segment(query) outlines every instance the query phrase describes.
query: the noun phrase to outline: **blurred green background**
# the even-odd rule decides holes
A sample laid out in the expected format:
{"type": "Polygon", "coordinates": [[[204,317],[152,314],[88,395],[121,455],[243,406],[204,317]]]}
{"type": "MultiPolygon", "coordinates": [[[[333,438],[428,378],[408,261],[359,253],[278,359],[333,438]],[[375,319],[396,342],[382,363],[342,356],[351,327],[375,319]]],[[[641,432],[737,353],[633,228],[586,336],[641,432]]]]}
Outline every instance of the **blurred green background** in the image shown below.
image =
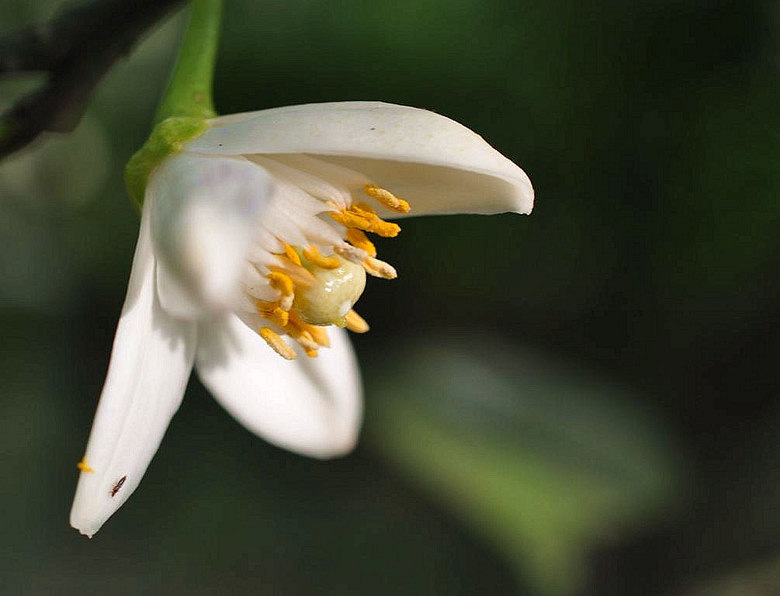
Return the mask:
{"type": "MultiPolygon", "coordinates": [[[[0,574],[3,593],[332,594],[780,594],[780,445],[777,360],[780,353],[780,167],[779,4],[755,1],[535,2],[520,0],[311,1],[227,0],[215,94],[221,113],[309,102],[374,99],[429,108],[472,127],[530,174],[538,195],[533,216],[420,218],[406,222],[398,241],[381,243],[380,251],[401,273],[396,282],[373,281],[359,304],[373,331],[355,339],[366,388],[366,423],[360,447],[346,459],[321,463],[275,449],[238,426],[193,378],[182,407],[138,491],[91,542],[67,527],[68,511],[125,289],[139,221],[121,185],[122,165],[145,138],[185,20],[180,13],[153,30],[102,82],[75,134],[50,137],[0,163],[0,452],[6,469],[0,478],[0,574]]],[[[0,34],[50,17],[67,2],[6,0],[0,6],[0,34]]],[[[40,83],[32,75],[0,82],[1,109],[40,83]]]]}

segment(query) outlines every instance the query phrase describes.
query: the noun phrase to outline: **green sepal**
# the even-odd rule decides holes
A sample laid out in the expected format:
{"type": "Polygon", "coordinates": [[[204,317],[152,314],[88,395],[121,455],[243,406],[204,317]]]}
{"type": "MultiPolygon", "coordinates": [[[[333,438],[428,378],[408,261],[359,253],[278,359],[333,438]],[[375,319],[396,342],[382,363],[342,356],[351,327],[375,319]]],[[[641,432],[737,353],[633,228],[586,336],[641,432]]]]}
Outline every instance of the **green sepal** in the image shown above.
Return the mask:
{"type": "Polygon", "coordinates": [[[152,172],[164,159],[181,151],[185,143],[199,136],[208,128],[207,120],[193,117],[170,117],[157,124],[146,142],[131,158],[126,165],[124,178],[128,194],[131,199],[140,212],[143,205],[147,182],[152,172]]]}

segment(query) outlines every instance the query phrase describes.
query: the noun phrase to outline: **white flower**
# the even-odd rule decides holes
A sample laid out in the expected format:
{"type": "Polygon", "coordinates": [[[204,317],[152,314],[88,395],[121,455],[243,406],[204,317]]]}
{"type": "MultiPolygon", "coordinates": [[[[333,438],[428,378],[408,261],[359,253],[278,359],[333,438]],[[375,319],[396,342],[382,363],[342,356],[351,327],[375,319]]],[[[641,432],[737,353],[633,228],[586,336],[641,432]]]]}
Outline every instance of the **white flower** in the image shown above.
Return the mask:
{"type": "Polygon", "coordinates": [[[126,301],[119,321],[109,367],[84,459],[71,514],[71,526],[91,537],[136,489],[183,397],[192,365],[215,398],[248,429],[277,445],[306,455],[324,458],[344,454],[354,446],[362,417],[361,388],[356,361],[344,330],[326,326],[332,323],[360,332],[368,330],[364,321],[351,309],[365,285],[364,271],[379,277],[395,278],[395,269],[378,259],[365,231],[391,237],[400,229],[382,218],[414,214],[531,212],[533,197],[532,185],[523,171],[470,130],[445,117],[419,109],[372,102],[349,102],[288,107],[213,119],[207,131],[157,167],[149,179],[126,301]]]}

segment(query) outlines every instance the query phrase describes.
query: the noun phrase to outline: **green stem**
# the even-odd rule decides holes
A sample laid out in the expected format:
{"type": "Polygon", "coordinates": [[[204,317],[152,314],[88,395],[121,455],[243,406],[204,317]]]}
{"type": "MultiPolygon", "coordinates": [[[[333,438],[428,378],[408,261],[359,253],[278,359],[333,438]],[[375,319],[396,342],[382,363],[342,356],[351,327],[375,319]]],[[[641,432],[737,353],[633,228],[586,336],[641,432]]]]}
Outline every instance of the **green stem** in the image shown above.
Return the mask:
{"type": "Polygon", "coordinates": [[[218,47],[222,4],[222,0],[192,0],[187,27],[170,81],[158,109],[155,122],[159,123],[167,118],[174,117],[210,118],[216,116],[212,98],[212,82],[218,47]]]}

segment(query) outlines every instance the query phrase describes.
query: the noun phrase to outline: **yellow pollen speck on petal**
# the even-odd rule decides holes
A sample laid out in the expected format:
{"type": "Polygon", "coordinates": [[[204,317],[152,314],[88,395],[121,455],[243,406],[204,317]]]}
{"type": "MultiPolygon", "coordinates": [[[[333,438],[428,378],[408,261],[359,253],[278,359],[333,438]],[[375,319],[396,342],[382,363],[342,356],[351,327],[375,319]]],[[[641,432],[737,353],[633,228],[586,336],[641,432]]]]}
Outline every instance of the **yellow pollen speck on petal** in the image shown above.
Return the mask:
{"type": "Polygon", "coordinates": [[[366,252],[370,257],[376,257],[377,253],[375,246],[368,238],[364,232],[357,229],[351,228],[346,231],[346,240],[353,246],[366,252]]]}
{"type": "Polygon", "coordinates": [[[291,261],[296,265],[301,266],[301,262],[300,258],[298,254],[292,246],[288,244],[285,244],[284,247],[285,254],[290,261],[291,261]]]}
{"type": "Polygon", "coordinates": [[[408,213],[410,210],[410,206],[408,202],[397,197],[389,191],[381,187],[370,184],[366,184],[363,189],[366,195],[376,200],[388,208],[400,213],[408,213]]]}
{"type": "Polygon", "coordinates": [[[370,275],[385,279],[395,279],[397,276],[397,272],[392,266],[385,262],[372,257],[367,257],[361,264],[366,272],[370,275]]]}
{"type": "Polygon", "coordinates": [[[78,469],[83,472],[89,473],[93,473],[96,471],[90,466],[89,466],[86,460],[86,457],[84,457],[76,464],[78,469]]]}
{"type": "Polygon", "coordinates": [[[296,354],[292,347],[287,344],[280,336],[271,329],[267,327],[260,328],[259,334],[274,351],[285,359],[290,360],[296,359],[296,354]]]}
{"type": "Polygon", "coordinates": [[[355,310],[350,310],[345,317],[346,321],[346,327],[351,331],[357,333],[365,333],[370,330],[368,324],[355,310]]]}
{"type": "Polygon", "coordinates": [[[303,256],[314,265],[326,269],[337,269],[340,265],[339,260],[334,257],[326,257],[321,254],[316,245],[312,245],[308,248],[303,250],[303,256]]]}

